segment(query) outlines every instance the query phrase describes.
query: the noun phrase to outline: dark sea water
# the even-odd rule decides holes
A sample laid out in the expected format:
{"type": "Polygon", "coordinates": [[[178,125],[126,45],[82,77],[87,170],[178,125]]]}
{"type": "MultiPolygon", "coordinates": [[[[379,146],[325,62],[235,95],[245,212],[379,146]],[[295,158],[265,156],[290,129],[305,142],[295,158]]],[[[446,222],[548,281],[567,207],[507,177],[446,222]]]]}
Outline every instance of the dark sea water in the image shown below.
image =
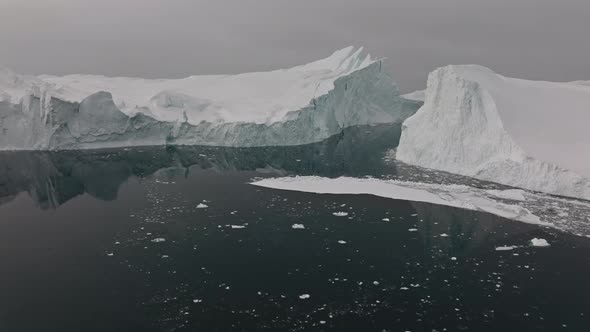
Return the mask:
{"type": "Polygon", "coordinates": [[[396,142],[400,128],[381,126],[370,128],[354,128],[321,143],[304,146],[259,148],[159,147],[85,151],[0,153],[0,331],[352,331],[588,331],[590,320],[590,239],[501,218],[494,215],[429,204],[386,199],[367,195],[328,195],[281,191],[251,186],[254,178],[292,175],[413,177],[423,171],[384,161],[384,155],[396,142]],[[546,249],[527,246],[532,237],[546,238],[552,245],[546,249]],[[496,246],[519,245],[512,251],[495,251],[496,246]],[[333,212],[348,212],[347,216],[335,216],[333,212]],[[304,229],[293,229],[293,224],[304,225],[304,229]]]}

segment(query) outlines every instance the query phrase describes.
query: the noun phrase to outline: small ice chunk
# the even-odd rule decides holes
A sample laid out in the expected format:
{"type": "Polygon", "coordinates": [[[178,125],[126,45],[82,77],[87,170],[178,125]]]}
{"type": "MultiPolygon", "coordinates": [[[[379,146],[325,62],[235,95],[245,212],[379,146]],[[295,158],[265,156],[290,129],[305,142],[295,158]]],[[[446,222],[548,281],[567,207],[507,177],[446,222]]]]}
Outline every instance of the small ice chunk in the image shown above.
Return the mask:
{"type": "Polygon", "coordinates": [[[111,257],[114,256],[114,253],[107,253],[107,256],[111,257]]]}
{"type": "Polygon", "coordinates": [[[456,257],[452,257],[450,258],[452,261],[456,261],[458,259],[456,257]]]}
{"type": "Polygon", "coordinates": [[[292,229],[305,229],[305,226],[302,224],[293,224],[292,227],[292,229]]]}
{"type": "Polygon", "coordinates": [[[200,203],[197,205],[197,209],[201,209],[208,208],[208,206],[206,204],[200,203]]]}
{"type": "Polygon", "coordinates": [[[231,225],[231,228],[234,229],[243,229],[246,227],[243,225],[231,225]]]}
{"type": "Polygon", "coordinates": [[[155,238],[151,240],[151,242],[158,243],[164,242],[167,240],[164,238],[155,238]]]}
{"type": "Polygon", "coordinates": [[[381,284],[377,281],[373,281],[373,285],[377,286],[377,285],[381,284]]]}
{"type": "Polygon", "coordinates": [[[443,233],[438,236],[442,237],[448,237],[449,235],[445,233],[443,233]]]}
{"type": "Polygon", "coordinates": [[[415,228],[411,228],[407,230],[410,232],[415,232],[419,230],[415,228]]]}
{"type": "Polygon", "coordinates": [[[200,299],[193,299],[193,303],[200,303],[203,301],[200,299]]]}
{"type": "Polygon", "coordinates": [[[518,248],[517,246],[499,246],[501,247],[496,247],[495,250],[498,251],[508,251],[518,248]]]}
{"type": "Polygon", "coordinates": [[[338,243],[341,244],[346,244],[347,242],[343,240],[339,240],[338,243]]]}
{"type": "Polygon", "coordinates": [[[400,290],[405,290],[403,291],[408,290],[410,289],[407,287],[400,287],[400,290]]]}
{"type": "Polygon", "coordinates": [[[388,222],[391,220],[388,218],[383,218],[382,221],[388,222]]]}
{"type": "Polygon", "coordinates": [[[309,299],[310,297],[310,295],[308,294],[303,294],[298,297],[303,300],[305,299],[309,299]]]}
{"type": "Polygon", "coordinates": [[[334,212],[333,215],[339,217],[343,217],[348,216],[348,213],[346,212],[334,212]]]}
{"type": "Polygon", "coordinates": [[[545,239],[535,238],[533,238],[530,242],[532,246],[537,247],[548,247],[551,245],[545,239]]]}

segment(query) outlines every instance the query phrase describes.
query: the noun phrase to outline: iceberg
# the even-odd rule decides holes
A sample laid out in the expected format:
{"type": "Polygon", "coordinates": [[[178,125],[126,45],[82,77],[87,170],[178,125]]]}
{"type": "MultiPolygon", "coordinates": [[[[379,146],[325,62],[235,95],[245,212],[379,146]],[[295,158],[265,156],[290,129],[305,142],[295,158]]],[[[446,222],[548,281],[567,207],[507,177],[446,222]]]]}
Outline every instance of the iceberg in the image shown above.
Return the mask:
{"type": "Polygon", "coordinates": [[[0,69],[0,150],[38,150],[83,149],[146,145],[167,145],[269,146],[297,145],[321,141],[351,126],[400,123],[418,108],[411,101],[401,98],[397,87],[389,75],[382,70],[382,60],[374,60],[360,48],[350,47],[337,51],[327,58],[304,65],[275,71],[229,75],[192,76],[182,79],[150,79],[98,76],[94,75],[40,76],[18,75],[7,69],[0,69]]]}
{"type": "Polygon", "coordinates": [[[558,195],[590,200],[590,136],[587,129],[590,122],[590,84],[583,82],[561,83],[518,79],[501,76],[484,67],[473,65],[440,67],[429,75],[424,105],[412,116],[403,123],[400,143],[396,151],[396,158],[405,163],[491,181],[511,186],[558,195]]]}

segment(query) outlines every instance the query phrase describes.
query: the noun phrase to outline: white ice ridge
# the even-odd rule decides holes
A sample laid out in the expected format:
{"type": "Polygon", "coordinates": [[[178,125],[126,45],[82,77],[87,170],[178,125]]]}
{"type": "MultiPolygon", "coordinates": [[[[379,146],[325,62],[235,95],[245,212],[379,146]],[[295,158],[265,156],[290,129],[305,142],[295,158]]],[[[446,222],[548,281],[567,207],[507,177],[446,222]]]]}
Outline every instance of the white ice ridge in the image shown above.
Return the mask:
{"type": "Polygon", "coordinates": [[[418,112],[404,122],[400,144],[396,153],[398,159],[406,163],[492,181],[512,186],[554,194],[586,199],[590,199],[590,137],[588,129],[590,122],[590,85],[583,82],[559,83],[518,79],[501,76],[484,67],[472,65],[440,67],[429,75],[425,102],[418,112]]]}
{"type": "Polygon", "coordinates": [[[452,185],[432,184],[391,180],[385,180],[369,178],[359,178],[341,177],[335,179],[311,176],[302,177],[289,177],[264,179],[251,183],[257,186],[283,190],[307,192],[326,194],[368,194],[392,199],[422,202],[490,213],[499,216],[533,224],[550,225],[541,221],[540,218],[527,209],[518,205],[518,200],[513,204],[508,204],[496,199],[496,196],[514,197],[513,191],[507,195],[501,195],[498,190],[492,196],[485,190],[462,185],[452,185]]]}
{"type": "Polygon", "coordinates": [[[374,62],[369,55],[363,56],[363,49],[347,48],[337,51],[328,58],[290,69],[234,75],[218,75],[192,76],[182,79],[153,79],[106,77],[93,75],[41,76],[43,81],[62,87],[54,96],[60,99],[79,102],[89,95],[99,91],[109,91],[113,96],[114,103],[120,110],[129,115],[143,111],[161,121],[184,121],[185,112],[189,123],[196,125],[202,121],[213,122],[248,122],[260,124],[270,124],[284,121],[289,112],[298,110],[308,105],[312,99],[326,94],[334,88],[334,80],[367,67],[374,62]]]}
{"type": "Polygon", "coordinates": [[[163,144],[167,143],[236,146],[291,145],[315,142],[333,135],[350,126],[400,122],[416,110],[399,96],[399,92],[391,77],[382,70],[382,60],[374,60],[360,48],[347,47],[334,53],[327,58],[304,65],[275,71],[226,75],[191,76],[183,79],[151,79],[99,76],[95,75],[39,76],[18,75],[6,69],[0,69],[0,149],[62,149],[163,144]]]}

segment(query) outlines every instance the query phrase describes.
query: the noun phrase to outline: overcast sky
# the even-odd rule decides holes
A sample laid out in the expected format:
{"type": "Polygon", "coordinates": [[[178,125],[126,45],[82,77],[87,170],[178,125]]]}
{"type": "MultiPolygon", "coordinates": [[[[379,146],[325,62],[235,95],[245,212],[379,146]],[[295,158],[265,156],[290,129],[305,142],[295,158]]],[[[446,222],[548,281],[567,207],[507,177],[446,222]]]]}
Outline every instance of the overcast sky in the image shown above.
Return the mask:
{"type": "Polygon", "coordinates": [[[388,58],[387,67],[404,92],[423,88],[428,72],[441,65],[475,63],[487,66],[501,73],[516,77],[559,81],[590,80],[590,0],[161,0],[0,0],[0,64],[21,73],[40,74],[58,74],[81,73],[158,78],[174,78],[197,74],[222,74],[282,68],[304,63],[327,56],[334,50],[350,45],[364,46],[375,56],[388,58]]]}

